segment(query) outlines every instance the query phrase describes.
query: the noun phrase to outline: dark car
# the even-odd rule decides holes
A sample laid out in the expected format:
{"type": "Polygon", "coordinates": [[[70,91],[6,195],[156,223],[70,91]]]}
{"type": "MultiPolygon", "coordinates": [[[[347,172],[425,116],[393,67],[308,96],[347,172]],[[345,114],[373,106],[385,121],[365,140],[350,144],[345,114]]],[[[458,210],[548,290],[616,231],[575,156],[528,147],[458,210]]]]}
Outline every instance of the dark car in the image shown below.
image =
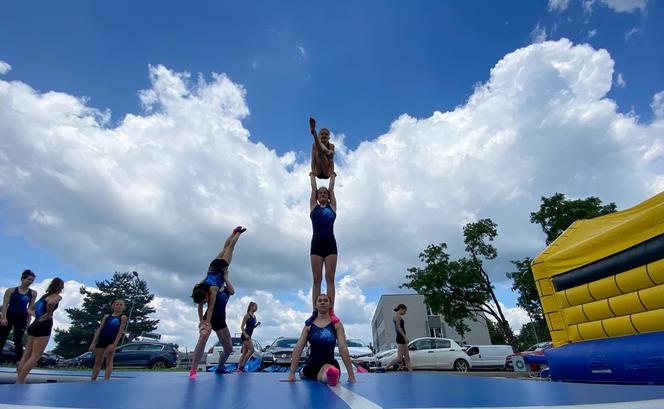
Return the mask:
{"type": "Polygon", "coordinates": [[[126,367],[129,366],[134,367],[161,368],[166,368],[175,367],[177,362],[178,356],[177,345],[168,343],[154,342],[134,342],[123,345],[117,348],[114,358],[114,365],[126,367]]]}
{"type": "Polygon", "coordinates": [[[61,365],[63,366],[74,367],[91,368],[94,364],[94,357],[93,353],[88,351],[76,357],[69,359],[64,360],[61,365]]]}
{"type": "Polygon", "coordinates": [[[43,353],[41,359],[37,362],[38,367],[47,368],[55,368],[62,365],[64,359],[58,355],[48,351],[43,353]]]}
{"type": "MultiPolygon", "coordinates": [[[[53,368],[57,367],[62,360],[61,357],[51,352],[44,352],[37,364],[38,367],[47,368],[53,368]]],[[[16,364],[15,351],[15,346],[13,342],[9,340],[7,340],[0,356],[0,363],[11,364],[16,364]]]]}
{"type": "MultiPolygon", "coordinates": [[[[297,344],[298,338],[291,338],[279,337],[269,346],[264,351],[261,363],[261,367],[264,368],[274,365],[286,366],[290,365],[293,351],[296,344],[297,344]]],[[[308,347],[305,347],[300,358],[299,363],[302,364],[306,363],[308,359],[308,347]]]]}
{"type": "Polygon", "coordinates": [[[14,364],[16,363],[14,342],[7,340],[5,345],[0,353],[0,363],[5,363],[14,364]]]}

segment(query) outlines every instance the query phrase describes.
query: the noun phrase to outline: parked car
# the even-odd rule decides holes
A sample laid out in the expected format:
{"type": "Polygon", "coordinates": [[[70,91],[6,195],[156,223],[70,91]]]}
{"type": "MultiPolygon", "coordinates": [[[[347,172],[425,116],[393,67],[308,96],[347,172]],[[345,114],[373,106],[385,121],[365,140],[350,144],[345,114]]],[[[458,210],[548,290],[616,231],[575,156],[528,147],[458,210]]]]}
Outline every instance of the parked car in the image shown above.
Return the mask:
{"type": "Polygon", "coordinates": [[[176,366],[178,356],[177,345],[168,343],[142,341],[125,344],[117,348],[114,358],[114,366],[119,367],[146,367],[150,369],[157,368],[168,368],[176,366]]]}
{"type": "MultiPolygon", "coordinates": [[[[290,365],[294,347],[297,344],[298,338],[294,337],[279,337],[269,346],[264,351],[261,362],[261,368],[277,365],[285,366],[290,365]]],[[[305,347],[298,363],[303,364],[307,362],[309,352],[308,347],[305,347]]]]}
{"type": "MultiPolygon", "coordinates": [[[[54,368],[61,364],[63,360],[63,358],[51,352],[44,352],[37,364],[38,367],[47,368],[54,368]]],[[[15,351],[15,345],[12,340],[7,340],[0,356],[0,363],[16,364],[15,351]]]]}
{"type": "MultiPolygon", "coordinates": [[[[535,344],[530,347],[525,351],[509,355],[506,357],[505,366],[505,370],[514,370],[512,363],[512,357],[516,355],[522,355],[520,356],[529,355],[544,355],[544,351],[549,348],[553,347],[553,343],[549,341],[547,342],[542,342],[535,344]]],[[[530,364],[531,371],[538,371],[540,368],[540,364],[530,364]]]]}
{"type": "Polygon", "coordinates": [[[88,351],[76,357],[64,360],[61,364],[62,366],[71,367],[76,367],[89,368],[94,365],[94,354],[88,351]]]}
{"type": "Polygon", "coordinates": [[[470,345],[465,351],[470,358],[473,369],[480,369],[497,368],[504,369],[507,356],[513,354],[513,348],[509,345],[470,345]]]}
{"type": "MultiPolygon", "coordinates": [[[[223,349],[220,342],[217,342],[214,346],[209,349],[206,358],[206,367],[209,368],[218,364],[219,360],[219,356],[223,349]]],[[[227,364],[238,364],[241,354],[242,342],[240,337],[232,337],[233,351],[226,361],[227,364]]],[[[253,356],[261,360],[263,354],[262,347],[258,341],[252,339],[254,350],[253,356]]]]}
{"type": "MultiPolygon", "coordinates": [[[[471,368],[470,358],[454,340],[443,338],[424,337],[415,339],[410,341],[408,349],[411,362],[413,369],[453,369],[461,372],[465,372],[471,368]]],[[[379,361],[382,367],[386,367],[394,358],[396,354],[396,349],[388,354],[382,355],[379,361]]]]}
{"type": "Polygon", "coordinates": [[[62,363],[64,360],[62,357],[49,351],[45,351],[40,359],[37,364],[38,367],[47,368],[55,368],[62,365],[62,363]]]}
{"type": "Polygon", "coordinates": [[[7,340],[5,345],[0,353],[0,363],[16,364],[15,351],[15,347],[13,341],[7,340]]]}
{"type": "MultiPolygon", "coordinates": [[[[354,364],[363,366],[366,370],[370,367],[377,366],[377,361],[372,350],[368,346],[368,345],[361,340],[357,339],[347,339],[346,343],[348,348],[351,360],[354,364]]],[[[339,349],[337,345],[334,352],[335,356],[340,359],[339,349]]]]}

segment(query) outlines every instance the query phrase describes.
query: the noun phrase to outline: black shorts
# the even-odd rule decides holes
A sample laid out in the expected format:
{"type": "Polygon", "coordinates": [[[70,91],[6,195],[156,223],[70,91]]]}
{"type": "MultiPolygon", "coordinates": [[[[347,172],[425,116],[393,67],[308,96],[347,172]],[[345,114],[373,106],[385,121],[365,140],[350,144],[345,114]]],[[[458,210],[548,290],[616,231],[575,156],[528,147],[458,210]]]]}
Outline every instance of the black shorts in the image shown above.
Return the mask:
{"type": "Polygon", "coordinates": [[[314,380],[318,380],[318,375],[322,367],[327,364],[332,365],[338,369],[340,369],[339,362],[338,364],[337,360],[332,358],[332,359],[320,361],[321,362],[308,362],[302,369],[301,374],[307,379],[314,380]]]}
{"type": "Polygon", "coordinates": [[[215,315],[213,314],[210,321],[211,327],[214,332],[227,328],[226,318],[225,315],[215,315]]]}
{"type": "Polygon", "coordinates": [[[316,238],[312,238],[311,244],[310,255],[316,255],[324,258],[330,255],[337,255],[337,247],[335,238],[333,237],[316,238]]]}
{"type": "Polygon", "coordinates": [[[406,344],[406,340],[405,339],[401,334],[397,334],[396,339],[396,343],[399,344],[406,344]]]}
{"type": "Polygon", "coordinates": [[[46,319],[48,320],[40,321],[36,320],[28,327],[27,332],[29,336],[38,337],[50,336],[53,324],[53,319],[46,319]]]}
{"type": "Polygon", "coordinates": [[[243,342],[247,340],[251,340],[251,335],[249,338],[245,337],[244,333],[242,333],[240,338],[241,340],[241,342],[243,342]]]}
{"type": "Polygon", "coordinates": [[[104,348],[104,349],[115,342],[116,337],[115,336],[113,337],[100,337],[97,342],[95,347],[98,348],[104,348]]]}

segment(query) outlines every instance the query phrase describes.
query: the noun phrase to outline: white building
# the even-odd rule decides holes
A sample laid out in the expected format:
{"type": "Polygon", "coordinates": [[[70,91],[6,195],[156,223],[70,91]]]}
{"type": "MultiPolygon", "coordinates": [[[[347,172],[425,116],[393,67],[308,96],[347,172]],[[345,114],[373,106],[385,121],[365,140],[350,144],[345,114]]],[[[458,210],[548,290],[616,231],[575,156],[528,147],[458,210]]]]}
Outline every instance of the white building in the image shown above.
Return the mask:
{"type": "Polygon", "coordinates": [[[491,343],[485,317],[481,315],[477,321],[467,320],[466,325],[471,329],[462,337],[455,330],[446,323],[441,315],[433,315],[425,303],[423,295],[415,294],[393,294],[391,295],[382,295],[372,318],[372,326],[373,344],[377,352],[396,347],[396,333],[393,322],[394,308],[399,304],[407,305],[407,313],[404,318],[406,332],[410,340],[425,336],[448,338],[452,339],[461,345],[467,344],[490,345],[491,343]]]}

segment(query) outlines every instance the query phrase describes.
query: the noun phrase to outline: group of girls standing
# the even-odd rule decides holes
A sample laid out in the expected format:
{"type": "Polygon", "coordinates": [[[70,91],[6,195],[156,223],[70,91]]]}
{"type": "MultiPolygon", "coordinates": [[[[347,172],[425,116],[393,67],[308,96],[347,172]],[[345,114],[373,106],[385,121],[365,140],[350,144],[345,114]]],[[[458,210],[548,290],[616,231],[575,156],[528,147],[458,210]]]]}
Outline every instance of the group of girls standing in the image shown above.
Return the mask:
{"type": "MultiPolygon", "coordinates": [[[[9,334],[13,329],[15,353],[18,373],[16,383],[24,384],[27,376],[40,360],[49,341],[53,326],[53,314],[57,309],[62,298],[60,294],[64,288],[64,281],[57,277],[51,280],[45,293],[37,299],[37,292],[30,288],[36,276],[31,270],[24,270],[21,276],[21,284],[16,287],[7,289],[4,295],[2,307],[2,319],[0,319],[0,352],[4,347],[9,334]],[[23,338],[27,327],[28,337],[24,352],[23,338]]],[[[104,315],[89,348],[95,355],[95,362],[92,373],[92,381],[97,378],[105,357],[106,361],[105,379],[109,379],[113,368],[113,355],[125,329],[127,318],[122,313],[125,306],[124,300],[118,299],[113,302],[113,313],[104,315]]]]}
{"type": "MultiPolygon", "coordinates": [[[[348,374],[348,382],[355,382],[355,377],[347,346],[344,327],[334,312],[335,288],[335,273],[337,261],[337,247],[333,229],[337,211],[337,202],[334,192],[336,176],[334,169],[334,145],[330,143],[330,131],[324,127],[317,133],[314,119],[310,117],[310,131],[314,139],[312,147],[310,180],[311,190],[309,213],[313,229],[310,252],[313,281],[312,294],[313,313],[306,321],[294,350],[288,380],[294,381],[300,357],[306,343],[310,344],[310,357],[300,374],[301,379],[317,380],[334,386],[339,382],[340,367],[334,356],[334,350],[337,345],[348,374]],[[317,179],[329,179],[329,187],[317,187],[317,179]],[[323,270],[327,288],[325,293],[321,292],[323,270]]],[[[26,375],[36,364],[48,343],[53,323],[53,313],[61,300],[60,293],[65,285],[60,278],[53,279],[46,293],[35,302],[37,293],[29,288],[36,275],[27,269],[22,276],[21,286],[6,290],[0,332],[0,349],[4,343],[9,332],[9,328],[13,326],[17,358],[20,362],[17,383],[24,383],[26,375]],[[25,354],[21,357],[22,348],[20,340],[30,315],[36,317],[28,329],[29,336],[25,354]]],[[[196,379],[198,363],[201,359],[209,336],[214,330],[222,346],[216,373],[227,373],[224,364],[233,350],[231,334],[226,321],[226,307],[235,290],[229,278],[229,270],[235,245],[246,228],[237,225],[226,240],[222,249],[210,263],[205,278],[194,286],[191,296],[197,305],[199,338],[195,350],[189,374],[190,379],[196,379]]],[[[92,374],[92,381],[96,379],[106,358],[105,379],[109,379],[113,368],[113,356],[127,324],[127,318],[123,313],[125,306],[124,300],[118,299],[113,302],[113,313],[104,315],[89,348],[95,355],[95,362],[92,374]]],[[[253,354],[252,331],[261,323],[256,321],[257,304],[251,301],[241,323],[242,348],[238,371],[244,371],[244,365],[253,354]]]]}
{"type": "Polygon", "coordinates": [[[64,281],[59,278],[54,278],[50,283],[45,293],[39,299],[37,292],[29,287],[37,276],[30,270],[26,270],[22,273],[20,286],[6,289],[2,306],[2,318],[0,322],[0,352],[4,347],[10,330],[14,330],[14,342],[18,373],[16,383],[23,384],[30,370],[36,366],[48,343],[53,325],[53,314],[62,298],[60,294],[64,288],[64,281]],[[27,326],[28,337],[24,352],[22,341],[27,326]]]}

